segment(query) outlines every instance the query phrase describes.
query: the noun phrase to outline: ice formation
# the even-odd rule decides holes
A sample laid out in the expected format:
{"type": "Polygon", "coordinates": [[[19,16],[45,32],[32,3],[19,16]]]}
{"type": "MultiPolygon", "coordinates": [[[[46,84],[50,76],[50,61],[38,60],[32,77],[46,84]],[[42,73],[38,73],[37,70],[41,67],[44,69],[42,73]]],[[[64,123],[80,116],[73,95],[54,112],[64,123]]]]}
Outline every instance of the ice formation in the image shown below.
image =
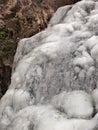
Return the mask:
{"type": "Polygon", "coordinates": [[[43,31],[32,37],[23,39],[19,42],[16,54],[14,59],[14,63],[12,75],[11,82],[9,89],[3,97],[0,102],[0,130],[98,130],[98,42],[98,0],[83,0],[73,5],[70,5],[59,8],[52,18],[47,28],[43,31]]]}
{"type": "Polygon", "coordinates": [[[66,92],[60,93],[62,94],[57,95],[54,97],[53,98],[51,102],[51,103],[53,106],[61,111],[64,111],[62,112],[66,113],[67,117],[70,118],[86,118],[84,119],[88,118],[88,120],[91,116],[92,117],[94,111],[93,108],[93,104],[92,99],[90,95],[83,91],[77,90],[79,91],[66,92]]]}

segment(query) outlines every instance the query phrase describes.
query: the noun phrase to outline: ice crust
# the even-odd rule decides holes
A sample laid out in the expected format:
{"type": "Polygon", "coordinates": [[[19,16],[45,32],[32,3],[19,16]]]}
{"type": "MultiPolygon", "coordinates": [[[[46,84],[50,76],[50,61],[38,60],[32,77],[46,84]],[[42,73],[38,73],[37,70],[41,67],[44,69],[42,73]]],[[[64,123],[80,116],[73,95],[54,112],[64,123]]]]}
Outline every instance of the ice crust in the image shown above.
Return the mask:
{"type": "Polygon", "coordinates": [[[18,45],[17,51],[15,55],[13,68],[11,80],[11,83],[8,90],[1,100],[0,103],[0,130],[98,130],[98,0],[83,0],[73,5],[70,5],[59,8],[50,21],[48,27],[43,31],[29,38],[25,38],[20,41],[18,45]]]}
{"type": "Polygon", "coordinates": [[[52,101],[51,101],[53,106],[61,111],[64,111],[62,112],[66,113],[67,117],[72,118],[85,118],[86,120],[86,118],[90,119],[88,118],[92,117],[94,111],[93,108],[93,104],[91,96],[83,91],[81,91],[77,90],[79,91],[66,92],[60,93],[62,94],[56,95],[57,96],[53,97],[52,101]]]}

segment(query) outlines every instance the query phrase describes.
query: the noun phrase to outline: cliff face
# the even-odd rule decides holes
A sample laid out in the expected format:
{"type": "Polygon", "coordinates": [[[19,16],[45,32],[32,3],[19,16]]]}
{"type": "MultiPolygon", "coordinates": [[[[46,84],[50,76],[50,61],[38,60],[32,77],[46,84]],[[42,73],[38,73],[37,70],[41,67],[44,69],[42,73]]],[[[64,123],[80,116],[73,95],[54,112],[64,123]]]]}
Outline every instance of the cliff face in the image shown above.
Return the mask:
{"type": "Polygon", "coordinates": [[[54,11],[59,7],[63,5],[70,4],[71,4],[77,1],[56,0],[58,1],[51,0],[45,1],[47,0],[0,0],[0,87],[3,94],[4,94],[10,83],[11,71],[13,59],[18,41],[22,38],[27,37],[29,37],[46,28],[48,22],[54,11]]]}

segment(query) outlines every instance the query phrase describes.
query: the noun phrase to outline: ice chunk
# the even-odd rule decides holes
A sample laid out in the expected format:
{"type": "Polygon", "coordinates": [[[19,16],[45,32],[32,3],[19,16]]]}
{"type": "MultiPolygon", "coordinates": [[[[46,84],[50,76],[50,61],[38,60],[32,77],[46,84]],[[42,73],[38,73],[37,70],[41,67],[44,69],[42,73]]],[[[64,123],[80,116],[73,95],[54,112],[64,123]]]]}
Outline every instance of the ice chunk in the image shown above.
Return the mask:
{"type": "Polygon", "coordinates": [[[18,110],[22,109],[27,106],[31,105],[31,99],[29,93],[24,90],[20,89],[18,90],[16,90],[14,94],[13,101],[13,107],[14,111],[20,111],[18,110]]]}
{"type": "Polygon", "coordinates": [[[73,92],[64,93],[64,92],[61,94],[55,97],[54,98],[52,101],[52,103],[54,106],[62,111],[63,111],[69,116],[67,117],[84,118],[88,118],[92,117],[93,112],[93,108],[92,99],[90,96],[90,95],[83,91],[71,91],[73,92]]]}
{"type": "Polygon", "coordinates": [[[91,50],[97,43],[98,39],[98,37],[94,36],[91,37],[91,38],[86,41],[85,46],[91,50]]]}
{"type": "Polygon", "coordinates": [[[95,45],[91,51],[91,55],[96,61],[98,65],[98,44],[96,45],[95,45]]]}
{"type": "Polygon", "coordinates": [[[67,119],[66,116],[62,115],[58,111],[54,109],[50,106],[31,106],[33,107],[28,107],[18,112],[13,119],[11,123],[8,127],[7,130],[31,130],[35,129],[36,130],[94,130],[94,129],[97,125],[97,120],[98,122],[97,118],[92,120],[78,119],[67,119]]]}
{"type": "Polygon", "coordinates": [[[92,94],[95,105],[95,107],[98,113],[98,88],[94,90],[92,94]]]}
{"type": "Polygon", "coordinates": [[[88,55],[89,56],[82,56],[78,58],[78,57],[74,59],[74,65],[81,66],[83,68],[88,68],[88,67],[93,65],[94,63],[93,59],[88,55]]]}
{"type": "Polygon", "coordinates": [[[95,72],[95,67],[93,66],[89,68],[87,74],[88,77],[91,77],[95,72]]]}

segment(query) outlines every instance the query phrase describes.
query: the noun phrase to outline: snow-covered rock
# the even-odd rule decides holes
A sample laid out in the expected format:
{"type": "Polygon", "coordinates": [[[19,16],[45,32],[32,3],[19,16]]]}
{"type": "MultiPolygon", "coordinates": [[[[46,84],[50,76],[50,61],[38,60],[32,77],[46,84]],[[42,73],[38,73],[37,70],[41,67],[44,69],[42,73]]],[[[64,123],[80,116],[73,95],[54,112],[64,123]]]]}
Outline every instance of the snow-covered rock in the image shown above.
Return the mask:
{"type": "Polygon", "coordinates": [[[34,106],[26,108],[18,113],[17,114],[15,118],[15,119],[12,124],[14,124],[13,127],[9,128],[8,130],[12,129],[13,128],[13,130],[17,130],[21,128],[22,129],[27,128],[28,124],[29,126],[29,128],[34,129],[41,130],[41,129],[45,130],[45,129],[49,130],[53,129],[52,127],[56,128],[55,127],[55,123],[57,123],[60,119],[62,120],[66,119],[66,117],[64,118],[62,114],[62,116],[50,106],[34,106]],[[26,122],[25,124],[26,120],[28,120],[27,124],[26,122]],[[22,119],[21,117],[22,114],[22,119]],[[29,121],[28,119],[29,117],[29,121]]]}
{"type": "Polygon", "coordinates": [[[12,75],[11,82],[9,89],[3,97],[0,102],[0,130],[66,130],[98,130],[98,90],[96,89],[98,86],[98,29],[98,0],[83,0],[75,4],[59,8],[50,21],[49,25],[46,30],[43,31],[32,37],[23,39],[19,42],[16,54],[14,59],[14,63],[12,75]]]}
{"type": "Polygon", "coordinates": [[[94,130],[95,127],[98,123],[96,119],[92,119],[92,122],[91,120],[79,119],[67,119],[66,116],[63,115],[56,110],[55,110],[50,106],[31,106],[33,107],[28,107],[24,109],[23,110],[18,112],[14,117],[13,121],[12,121],[11,125],[8,126],[7,130],[29,130],[27,129],[32,130],[66,130],[64,129],[69,130],[94,130]]]}
{"type": "Polygon", "coordinates": [[[83,91],[74,91],[70,92],[64,92],[56,96],[52,99],[52,105],[59,109],[60,111],[64,111],[65,115],[66,113],[68,117],[73,118],[91,118],[93,114],[93,104],[92,99],[90,95],[83,91]]]}

